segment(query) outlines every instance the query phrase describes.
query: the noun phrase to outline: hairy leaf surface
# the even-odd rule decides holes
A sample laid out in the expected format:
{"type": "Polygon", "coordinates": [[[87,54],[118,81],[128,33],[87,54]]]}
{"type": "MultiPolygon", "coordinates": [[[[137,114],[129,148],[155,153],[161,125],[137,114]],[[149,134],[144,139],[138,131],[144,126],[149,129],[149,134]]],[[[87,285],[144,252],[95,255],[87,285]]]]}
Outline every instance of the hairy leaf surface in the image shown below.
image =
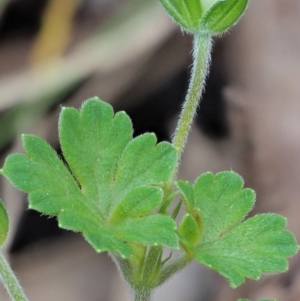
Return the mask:
{"type": "Polygon", "coordinates": [[[197,261],[217,271],[228,279],[232,287],[236,287],[244,282],[244,278],[259,279],[262,273],[272,273],[284,271],[289,267],[286,258],[295,254],[298,248],[295,238],[290,232],[284,229],[286,225],[286,219],[276,214],[260,214],[243,221],[245,217],[252,208],[255,201],[254,191],[250,189],[243,189],[243,179],[234,172],[222,172],[215,175],[211,173],[206,173],[199,177],[193,185],[182,181],[177,184],[190,211],[193,205],[200,210],[200,214],[204,224],[202,234],[196,247],[190,250],[197,261]]]}
{"type": "Polygon", "coordinates": [[[19,189],[29,194],[29,207],[50,215],[58,216],[59,225],[64,228],[83,233],[85,237],[97,251],[118,251],[122,256],[127,257],[133,253],[130,243],[139,243],[147,245],[163,245],[171,247],[177,247],[176,225],[172,218],[152,213],[160,204],[163,197],[163,191],[160,187],[168,180],[173,173],[176,166],[177,153],[174,147],[167,142],[157,143],[155,135],[147,133],[132,139],[133,130],[130,119],[124,112],[114,113],[110,105],[95,98],[85,102],[80,111],[70,108],[63,108],[60,116],[59,127],[60,142],[66,164],[58,157],[56,153],[45,141],[38,137],[30,135],[23,135],[23,144],[27,155],[15,154],[8,157],[3,168],[2,173],[19,189]]]}

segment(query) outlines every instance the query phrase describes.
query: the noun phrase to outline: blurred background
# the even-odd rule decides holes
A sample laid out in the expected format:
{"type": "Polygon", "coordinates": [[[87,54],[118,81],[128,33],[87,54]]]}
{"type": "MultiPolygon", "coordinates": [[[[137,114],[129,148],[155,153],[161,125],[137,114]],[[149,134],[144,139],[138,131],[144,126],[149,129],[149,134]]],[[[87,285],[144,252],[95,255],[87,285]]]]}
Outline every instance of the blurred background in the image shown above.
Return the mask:
{"type": "MultiPolygon", "coordinates": [[[[61,105],[79,107],[84,100],[96,96],[112,104],[115,111],[126,110],[133,120],[135,136],[147,131],[156,133],[159,140],[170,140],[187,87],[191,63],[191,37],[183,33],[169,18],[157,0],[0,0],[0,165],[11,152],[22,152],[20,133],[31,133],[42,136],[60,153],[57,132],[57,123],[61,105]]],[[[257,202],[255,212],[275,212],[288,216],[288,226],[300,241],[300,34],[300,0],[252,0],[242,20],[228,33],[214,41],[213,58],[205,93],[181,165],[180,178],[192,181],[201,173],[207,171],[235,170],[243,176],[247,186],[257,190],[257,202]]],[[[8,182],[0,178],[0,194],[8,209],[11,219],[11,235],[5,251],[30,301],[66,300],[105,301],[130,300],[130,292],[120,278],[107,254],[96,254],[80,235],[58,229],[56,221],[27,209],[26,196],[15,190],[8,182]]],[[[260,282],[248,281],[235,291],[217,274],[197,264],[192,264],[155,292],[154,300],[177,301],[232,301],[240,297],[256,300],[260,298],[275,298],[286,301],[300,300],[300,259],[298,254],[290,260],[290,269],[287,273],[273,276],[263,276],[260,282]]],[[[9,301],[4,290],[0,288],[0,301],[9,301]]]]}

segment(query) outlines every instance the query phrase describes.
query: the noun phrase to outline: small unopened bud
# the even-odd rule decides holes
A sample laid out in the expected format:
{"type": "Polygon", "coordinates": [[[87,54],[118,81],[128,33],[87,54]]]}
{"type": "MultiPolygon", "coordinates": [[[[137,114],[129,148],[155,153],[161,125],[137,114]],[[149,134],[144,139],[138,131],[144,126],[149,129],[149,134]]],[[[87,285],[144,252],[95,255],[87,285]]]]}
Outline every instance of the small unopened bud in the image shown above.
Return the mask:
{"type": "Polygon", "coordinates": [[[174,20],[180,25],[183,30],[192,33],[204,32],[213,35],[217,35],[222,33],[227,30],[237,22],[245,11],[249,0],[160,0],[161,3],[174,20]]]}

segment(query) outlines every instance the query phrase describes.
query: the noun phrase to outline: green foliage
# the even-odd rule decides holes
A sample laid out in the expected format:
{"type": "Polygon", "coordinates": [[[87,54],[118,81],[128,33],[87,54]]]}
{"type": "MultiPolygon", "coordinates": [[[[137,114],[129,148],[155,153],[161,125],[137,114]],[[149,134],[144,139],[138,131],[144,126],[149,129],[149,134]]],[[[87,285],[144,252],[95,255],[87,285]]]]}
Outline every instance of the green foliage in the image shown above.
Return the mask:
{"type": "Polygon", "coordinates": [[[106,103],[94,98],[85,102],[79,112],[72,108],[63,108],[60,118],[59,131],[61,146],[67,165],[59,158],[54,150],[43,139],[30,135],[23,135],[23,144],[27,155],[15,154],[8,157],[2,171],[16,187],[25,192],[29,193],[29,207],[46,214],[57,216],[60,227],[80,232],[98,252],[106,251],[117,252],[124,257],[130,257],[133,253],[132,243],[152,245],[164,245],[169,247],[176,248],[178,243],[175,221],[168,216],[151,213],[161,204],[164,195],[162,186],[172,175],[176,166],[177,154],[173,146],[166,142],[156,144],[156,137],[152,134],[144,134],[132,140],[132,127],[130,119],[123,111],[114,115],[112,107],[106,103]]]}
{"type": "MultiPolygon", "coordinates": [[[[285,218],[275,214],[260,214],[243,221],[255,203],[255,192],[250,189],[243,189],[243,179],[234,172],[206,173],[199,177],[193,185],[184,181],[176,182],[187,210],[176,231],[175,219],[181,203],[177,207],[172,214],[173,218],[168,215],[169,206],[176,193],[172,189],[168,194],[166,188],[175,171],[177,162],[177,153],[174,147],[167,142],[157,143],[155,135],[147,133],[133,139],[131,121],[124,112],[114,113],[110,105],[95,98],[85,102],[79,112],[73,108],[63,108],[59,119],[59,135],[65,163],[45,141],[38,137],[30,135],[23,135],[23,144],[27,155],[15,154],[8,157],[1,172],[19,189],[29,194],[29,207],[52,216],[57,216],[60,227],[82,233],[88,242],[98,251],[118,252],[124,259],[136,254],[148,253],[140,246],[165,246],[177,249],[179,243],[189,260],[193,259],[217,271],[228,279],[231,285],[235,287],[243,283],[245,277],[259,279],[261,273],[272,273],[287,270],[286,258],[296,253],[298,246],[292,234],[283,228],[287,225],[285,218]]],[[[163,265],[160,252],[156,258],[158,270],[154,279],[159,279],[160,269],[163,265]]],[[[149,255],[139,255],[131,260],[137,266],[144,261],[143,256],[149,255]]]]}
{"type": "Polygon", "coordinates": [[[182,0],[160,0],[160,1],[172,18],[185,30],[192,33],[201,32],[207,32],[212,35],[217,35],[227,30],[237,22],[243,14],[248,4],[248,0],[188,0],[190,1],[182,0]]]}
{"type": "Polygon", "coordinates": [[[6,240],[8,235],[9,229],[9,221],[7,212],[4,206],[4,205],[0,199],[0,248],[2,247],[6,240]]]}
{"type": "Polygon", "coordinates": [[[215,175],[211,173],[205,173],[196,180],[193,186],[187,182],[180,181],[176,184],[181,191],[185,201],[188,213],[196,207],[199,211],[204,224],[202,234],[197,243],[191,243],[189,251],[197,261],[217,271],[228,279],[232,287],[236,287],[243,283],[245,277],[258,280],[262,273],[275,273],[287,270],[288,264],[286,258],[295,254],[298,248],[295,238],[290,232],[284,229],[286,225],[286,219],[276,214],[260,214],[243,221],[245,217],[254,205],[255,195],[252,189],[243,189],[243,179],[234,172],[222,172],[215,175]]]}
{"type": "MultiPolygon", "coordinates": [[[[59,134],[63,159],[42,139],[32,135],[22,135],[25,154],[14,154],[9,156],[0,172],[15,186],[28,194],[29,208],[58,218],[59,227],[81,233],[97,252],[109,251],[134,292],[134,300],[150,300],[151,290],[162,283],[194,259],[208,267],[217,271],[227,279],[232,287],[240,286],[246,278],[259,279],[262,273],[275,273],[285,271],[288,267],[287,258],[295,254],[299,247],[292,233],[286,230],[286,218],[276,214],[261,214],[245,219],[255,204],[255,192],[245,187],[242,178],[234,172],[206,173],[197,178],[194,184],[184,181],[176,181],[176,174],[189,129],[196,111],[209,64],[211,36],[221,34],[235,24],[245,11],[249,0],[159,0],[173,18],[184,30],[195,34],[194,67],[185,105],[179,120],[173,143],[164,142],[158,143],[154,134],[148,133],[134,138],[131,120],[124,112],[114,113],[110,105],[95,98],[87,100],[79,111],[73,108],[63,108],[59,119],[59,134]],[[178,249],[179,245],[182,249],[179,256],[174,258],[172,251],[167,258],[163,258],[163,247],[178,249]],[[186,211],[177,228],[175,220],[183,203],[186,211]],[[170,205],[178,193],[182,196],[172,213],[170,205]]],[[[0,246],[5,242],[8,232],[8,218],[4,206],[0,201],[0,246]]],[[[18,287],[18,296],[12,300],[27,300],[18,287]]],[[[5,263],[0,271],[8,269],[5,263]]],[[[250,301],[245,298],[238,301],[250,301]]],[[[14,284],[13,291],[18,286],[14,284]]]]}

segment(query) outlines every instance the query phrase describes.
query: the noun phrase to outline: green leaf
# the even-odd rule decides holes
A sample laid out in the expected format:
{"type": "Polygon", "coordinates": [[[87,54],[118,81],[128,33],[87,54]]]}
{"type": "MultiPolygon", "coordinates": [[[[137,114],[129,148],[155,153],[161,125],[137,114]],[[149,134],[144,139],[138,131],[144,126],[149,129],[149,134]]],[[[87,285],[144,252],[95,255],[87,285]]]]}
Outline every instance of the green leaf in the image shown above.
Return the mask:
{"type": "Polygon", "coordinates": [[[178,233],[179,231],[179,235],[183,237],[187,242],[193,246],[196,246],[199,241],[199,240],[201,233],[201,229],[199,229],[197,222],[190,214],[186,214],[183,218],[179,226],[178,233]]]}
{"type": "Polygon", "coordinates": [[[216,3],[206,12],[201,21],[201,29],[209,31],[212,34],[219,34],[227,30],[232,26],[237,23],[243,14],[246,9],[248,4],[248,0],[221,0],[216,3]]]}
{"type": "Polygon", "coordinates": [[[0,199],[0,248],[4,244],[7,238],[9,230],[9,221],[7,212],[2,201],[0,199]]]}
{"type": "Polygon", "coordinates": [[[183,199],[185,203],[186,209],[186,211],[190,213],[196,206],[195,202],[194,191],[193,186],[187,181],[178,181],[176,184],[176,185],[180,190],[183,196],[183,199]]]}
{"type": "Polygon", "coordinates": [[[149,213],[158,207],[163,197],[163,190],[157,187],[146,187],[142,186],[137,188],[136,188],[129,192],[124,198],[116,207],[113,212],[110,219],[110,223],[116,224],[128,218],[137,218],[149,213]]]}
{"type": "Polygon", "coordinates": [[[8,157],[3,168],[2,173],[19,189],[29,194],[29,207],[46,214],[58,216],[59,225],[64,228],[83,233],[85,237],[97,251],[118,251],[124,258],[132,255],[131,243],[138,243],[148,245],[163,245],[174,248],[178,245],[175,222],[170,217],[152,212],[161,204],[163,197],[163,191],[160,187],[172,176],[176,167],[177,154],[175,148],[167,142],[157,143],[155,134],[145,134],[132,139],[132,127],[130,119],[124,112],[114,113],[110,105],[95,98],[85,102],[79,112],[72,108],[63,108],[60,116],[59,127],[60,142],[66,164],[59,158],[54,150],[43,140],[35,136],[23,135],[23,144],[27,155],[15,154],[8,157]]]}
{"type": "Polygon", "coordinates": [[[173,19],[181,26],[188,31],[194,31],[198,29],[199,25],[202,15],[202,8],[200,0],[160,0],[161,3],[173,19]]]}
{"type": "Polygon", "coordinates": [[[253,279],[259,279],[262,273],[275,273],[287,270],[288,264],[286,258],[295,254],[299,248],[293,235],[288,231],[284,229],[286,225],[286,219],[276,214],[260,214],[243,221],[248,212],[252,209],[255,199],[255,195],[252,189],[243,189],[243,181],[241,177],[233,172],[222,172],[215,175],[211,173],[205,173],[196,180],[193,186],[194,194],[191,193],[187,184],[178,183],[177,185],[181,191],[184,198],[195,198],[186,202],[190,204],[195,204],[196,208],[200,211],[204,226],[200,241],[198,245],[190,251],[198,262],[202,263],[208,267],[216,270],[222,275],[228,279],[232,287],[236,287],[243,283],[245,277],[253,279]]]}

